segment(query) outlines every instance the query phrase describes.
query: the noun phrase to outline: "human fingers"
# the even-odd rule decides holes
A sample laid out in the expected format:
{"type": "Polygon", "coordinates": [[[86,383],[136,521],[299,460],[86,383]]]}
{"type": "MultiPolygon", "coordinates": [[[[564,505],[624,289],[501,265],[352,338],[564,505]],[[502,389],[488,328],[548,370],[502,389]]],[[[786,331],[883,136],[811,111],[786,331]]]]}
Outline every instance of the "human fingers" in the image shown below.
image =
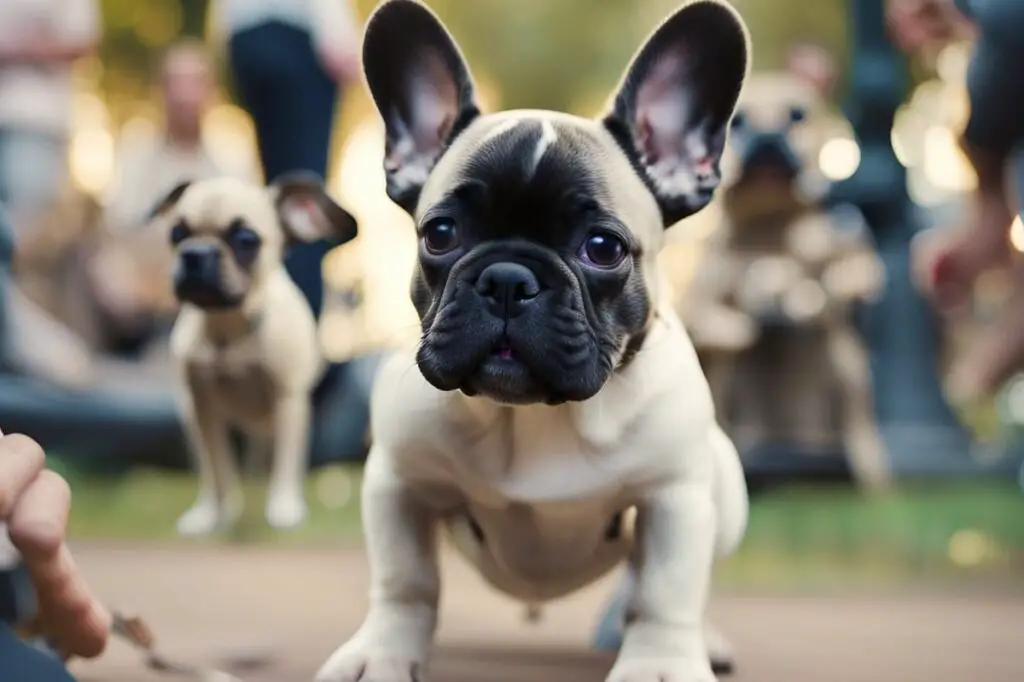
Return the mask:
{"type": "Polygon", "coordinates": [[[56,473],[44,469],[22,495],[10,518],[9,531],[12,541],[21,553],[36,590],[40,617],[47,633],[55,638],[65,653],[85,657],[92,657],[101,654],[107,642],[111,616],[92,594],[65,544],[65,534],[71,496],[68,484],[56,473]]]}
{"type": "Polygon", "coordinates": [[[22,494],[45,466],[45,454],[41,446],[29,437],[20,434],[0,435],[0,522],[9,518],[22,494]]]}

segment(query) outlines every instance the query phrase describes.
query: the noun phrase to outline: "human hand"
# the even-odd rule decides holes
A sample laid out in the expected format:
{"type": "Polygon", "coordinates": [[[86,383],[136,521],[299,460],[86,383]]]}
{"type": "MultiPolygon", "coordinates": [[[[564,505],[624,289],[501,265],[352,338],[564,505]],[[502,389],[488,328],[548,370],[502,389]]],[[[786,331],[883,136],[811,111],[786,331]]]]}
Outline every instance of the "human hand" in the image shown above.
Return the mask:
{"type": "Polygon", "coordinates": [[[64,656],[96,657],[102,652],[107,644],[112,616],[93,596],[76,566],[65,542],[65,534],[71,495],[67,482],[57,474],[45,468],[45,454],[38,443],[24,435],[14,434],[5,436],[0,432],[0,522],[5,523],[12,542],[20,553],[35,588],[38,607],[37,630],[53,638],[64,656]]]}
{"type": "Polygon", "coordinates": [[[911,247],[912,273],[918,287],[944,314],[959,311],[969,300],[974,283],[983,272],[1009,265],[1012,260],[1012,251],[1009,242],[1009,232],[1012,216],[1005,198],[978,192],[968,210],[970,218],[967,223],[950,227],[940,227],[926,230],[915,237],[911,247]]]}
{"type": "Polygon", "coordinates": [[[971,24],[955,5],[953,0],[886,0],[886,18],[891,39],[898,48],[908,53],[916,53],[931,46],[943,45],[952,41],[969,37],[972,31],[971,24]]]}

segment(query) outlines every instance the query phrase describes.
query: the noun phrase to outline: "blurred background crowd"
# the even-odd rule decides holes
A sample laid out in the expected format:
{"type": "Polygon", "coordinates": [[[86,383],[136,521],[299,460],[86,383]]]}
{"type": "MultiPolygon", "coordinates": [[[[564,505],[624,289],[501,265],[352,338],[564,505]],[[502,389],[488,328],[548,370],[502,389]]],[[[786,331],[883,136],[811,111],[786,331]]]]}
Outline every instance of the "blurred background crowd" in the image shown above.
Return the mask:
{"type": "MultiPolygon", "coordinates": [[[[152,537],[167,533],[192,492],[180,474],[151,474],[152,468],[188,470],[189,461],[173,406],[165,338],[174,314],[166,235],[146,229],[147,211],[178,181],[227,174],[262,182],[294,168],[315,171],[361,223],[360,237],[343,247],[303,246],[289,256],[288,267],[319,317],[323,345],[334,366],[319,395],[312,478],[323,528],[336,529],[338,509],[350,504],[354,473],[337,462],[358,462],[365,454],[367,386],[377,354],[419,326],[407,292],[415,251],[415,231],[384,193],[382,125],[359,81],[359,35],[375,0],[211,0],[0,0],[0,197],[11,236],[0,253],[0,424],[4,431],[23,431],[43,443],[77,490],[72,530],[86,536],[152,537]]],[[[973,106],[967,87],[971,53],[988,38],[962,12],[971,4],[922,0],[734,0],[753,32],[755,72],[796,75],[812,85],[825,107],[809,121],[817,140],[805,157],[837,202],[857,207],[885,270],[885,286],[855,323],[868,353],[873,407],[890,471],[910,491],[921,478],[943,478],[943,488],[869,503],[831,490],[825,497],[791,493],[754,504],[752,551],[771,557],[796,542],[856,553],[856,538],[872,536],[872,555],[905,557],[916,570],[925,562],[1015,575],[1024,546],[1018,481],[1024,442],[1024,382],[1016,376],[1024,334],[1012,254],[1024,249],[1024,228],[1009,193],[989,204],[978,192],[1007,181],[960,144],[973,106]],[[944,310],[946,275],[963,249],[958,230],[983,222],[995,223],[995,246],[979,257],[1001,266],[974,281],[979,268],[963,266],[949,280],[969,288],[970,296],[944,310]],[[830,504],[842,532],[820,531],[806,511],[830,504]]],[[[487,108],[551,108],[597,114],[633,47],[679,0],[434,0],[430,2],[466,49],[487,108]]],[[[780,447],[744,457],[755,491],[774,483],[851,481],[850,464],[834,447],[811,453],[780,447]]],[[[671,232],[663,260],[680,304],[724,213],[719,202],[671,232]]],[[[980,232],[968,232],[967,244],[986,248],[980,232]]],[[[1007,167],[1011,143],[995,166],[1007,167]]]]}

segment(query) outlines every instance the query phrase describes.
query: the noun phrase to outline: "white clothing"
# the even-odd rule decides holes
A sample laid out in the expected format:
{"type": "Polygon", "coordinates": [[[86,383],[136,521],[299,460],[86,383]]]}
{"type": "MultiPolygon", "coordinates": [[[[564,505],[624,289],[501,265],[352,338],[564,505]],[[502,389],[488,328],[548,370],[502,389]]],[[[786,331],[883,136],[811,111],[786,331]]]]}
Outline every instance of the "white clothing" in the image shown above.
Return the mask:
{"type": "MultiPolygon", "coordinates": [[[[56,64],[26,63],[0,63],[0,126],[21,128],[63,136],[68,133],[71,118],[72,86],[71,63],[56,64]]],[[[96,0],[2,0],[0,4],[0,52],[35,39],[51,40],[74,47],[90,47],[98,43],[101,35],[100,17],[96,0]]]]}

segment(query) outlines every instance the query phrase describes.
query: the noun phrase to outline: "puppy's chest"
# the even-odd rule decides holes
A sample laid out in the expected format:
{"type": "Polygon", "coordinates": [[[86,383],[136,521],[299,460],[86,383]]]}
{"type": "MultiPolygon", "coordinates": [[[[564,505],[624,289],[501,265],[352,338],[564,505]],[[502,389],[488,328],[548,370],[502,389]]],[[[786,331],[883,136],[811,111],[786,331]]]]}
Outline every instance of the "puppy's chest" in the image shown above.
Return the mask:
{"type": "Polygon", "coordinates": [[[208,347],[185,363],[191,389],[201,401],[222,411],[233,420],[247,423],[264,421],[272,414],[278,389],[277,380],[262,360],[260,351],[255,342],[224,348],[208,347]]]}
{"type": "Polygon", "coordinates": [[[649,462],[623,447],[598,448],[581,438],[575,425],[563,416],[549,419],[520,413],[516,419],[509,411],[469,427],[457,420],[447,425],[435,451],[402,458],[399,468],[445,518],[455,546],[498,589],[522,599],[547,599],[565,594],[594,580],[623,559],[631,545],[631,509],[643,487],[649,462]]]}

